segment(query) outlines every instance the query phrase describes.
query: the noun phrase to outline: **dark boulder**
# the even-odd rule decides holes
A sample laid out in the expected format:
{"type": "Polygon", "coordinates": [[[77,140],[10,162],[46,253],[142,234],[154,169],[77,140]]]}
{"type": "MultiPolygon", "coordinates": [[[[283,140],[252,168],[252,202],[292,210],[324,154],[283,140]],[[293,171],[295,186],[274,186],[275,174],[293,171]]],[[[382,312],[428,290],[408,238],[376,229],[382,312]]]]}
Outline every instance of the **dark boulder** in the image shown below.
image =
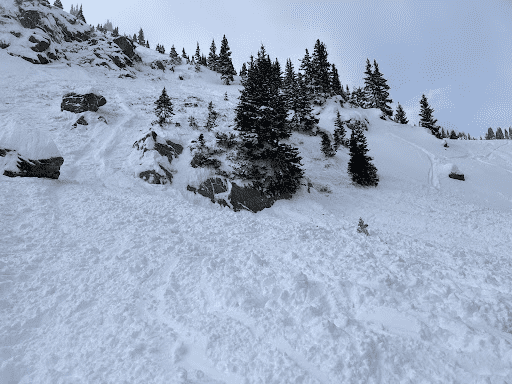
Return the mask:
{"type": "Polygon", "coordinates": [[[131,59],[133,59],[136,55],[135,50],[135,46],[132,42],[131,40],[124,36],[120,36],[113,40],[116,45],[118,45],[125,55],[131,59]]]}
{"type": "Polygon", "coordinates": [[[36,35],[32,35],[29,37],[29,41],[36,44],[36,45],[31,47],[32,50],[36,52],[42,52],[46,50],[50,47],[50,41],[48,38],[44,38],[36,37],[36,35]]]}
{"type": "Polygon", "coordinates": [[[81,116],[73,125],[74,128],[78,127],[76,126],[79,125],[88,125],[88,123],[85,118],[84,116],[81,116]]]}
{"type": "Polygon", "coordinates": [[[35,29],[39,24],[41,19],[41,15],[39,11],[35,10],[27,10],[20,8],[20,15],[19,20],[21,24],[24,28],[33,29],[35,29]]]}
{"type": "MultiPolygon", "coordinates": [[[[17,153],[18,160],[17,161],[17,170],[5,170],[3,175],[10,177],[32,177],[45,178],[58,179],[60,175],[60,168],[64,161],[63,157],[55,157],[48,159],[40,159],[38,160],[26,159],[17,153]]],[[[6,149],[0,149],[0,157],[5,157],[8,152],[17,152],[6,149]]]]}
{"type": "Polygon", "coordinates": [[[159,69],[163,71],[165,71],[165,67],[161,60],[157,60],[153,62],[152,61],[151,65],[150,65],[152,69],[159,69]]]}
{"type": "Polygon", "coordinates": [[[61,111],[66,110],[75,113],[80,113],[88,111],[96,112],[101,106],[105,105],[107,101],[103,96],[90,93],[83,95],[77,94],[72,92],[64,95],[61,105],[61,111]]]}
{"type": "Polygon", "coordinates": [[[465,181],[465,179],[464,174],[460,173],[451,172],[449,175],[450,178],[460,180],[465,181]]]}
{"type": "Polygon", "coordinates": [[[291,198],[291,195],[284,195],[278,198],[266,197],[261,191],[254,187],[249,186],[241,187],[230,181],[231,187],[228,197],[224,194],[228,191],[228,180],[217,177],[215,178],[210,178],[205,181],[197,188],[191,186],[187,186],[187,190],[197,193],[208,198],[213,202],[217,202],[223,206],[229,206],[235,211],[239,211],[243,209],[256,213],[266,208],[270,208],[276,200],[286,198],[291,198]],[[216,196],[223,193],[222,197],[216,196]]]}

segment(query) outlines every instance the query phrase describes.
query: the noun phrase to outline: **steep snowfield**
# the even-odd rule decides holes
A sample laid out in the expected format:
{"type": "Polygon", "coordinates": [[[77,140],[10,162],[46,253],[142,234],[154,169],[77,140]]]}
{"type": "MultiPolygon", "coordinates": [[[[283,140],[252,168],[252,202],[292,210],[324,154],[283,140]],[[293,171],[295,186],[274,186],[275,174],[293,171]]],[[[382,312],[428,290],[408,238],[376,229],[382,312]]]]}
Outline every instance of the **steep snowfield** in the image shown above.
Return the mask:
{"type": "MultiPolygon", "coordinates": [[[[511,268],[512,148],[508,141],[449,141],[449,149],[419,128],[381,121],[373,110],[340,109],[343,118],[359,116],[369,119],[368,144],[381,180],[377,189],[362,189],[351,185],[346,172],[349,151],[341,148],[333,159],[325,159],[320,151],[320,138],[294,134],[290,140],[300,148],[306,173],[315,187],[302,189],[290,200],[283,200],[257,214],[230,211],[185,190],[187,183],[200,182],[208,176],[208,171],[189,168],[190,152],[187,147],[173,164],[175,175],[171,186],[151,186],[136,178],[132,144],[146,133],[153,119],[152,106],[165,85],[181,127],[172,126],[159,133],[185,146],[201,132],[189,129],[187,119],[192,114],[204,125],[209,100],[223,116],[219,130],[229,130],[240,85],[223,86],[218,76],[207,70],[197,74],[185,64],[165,73],[142,66],[137,79],[118,79],[118,73],[58,64],[36,66],[0,51],[0,131],[8,117],[51,136],[65,160],[59,180],[0,177],[0,383],[486,383],[512,383],[512,272],[511,268]],[[71,129],[78,116],[60,109],[62,94],[86,87],[95,87],[108,101],[97,113],[84,113],[89,125],[71,129]],[[447,175],[454,164],[466,175],[466,181],[451,180],[447,175]],[[355,232],[359,216],[369,224],[370,237],[355,232]]],[[[336,106],[332,101],[319,111],[320,127],[332,132],[336,106]]],[[[137,50],[147,63],[159,54],[137,50]]]]}

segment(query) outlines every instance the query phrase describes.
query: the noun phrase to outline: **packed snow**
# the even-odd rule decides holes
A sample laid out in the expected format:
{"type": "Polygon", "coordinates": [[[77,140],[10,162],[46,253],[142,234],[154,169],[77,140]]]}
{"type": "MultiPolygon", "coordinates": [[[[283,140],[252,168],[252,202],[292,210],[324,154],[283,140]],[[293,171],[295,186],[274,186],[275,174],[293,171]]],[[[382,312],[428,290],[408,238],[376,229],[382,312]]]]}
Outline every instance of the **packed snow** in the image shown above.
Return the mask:
{"type": "MultiPolygon", "coordinates": [[[[314,187],[305,186],[290,200],[281,200],[257,214],[224,208],[186,190],[186,186],[206,179],[212,171],[191,168],[189,144],[205,129],[191,130],[186,120],[193,115],[203,127],[210,100],[221,115],[218,131],[230,131],[240,88],[239,78],[230,86],[222,85],[219,75],[204,68],[197,74],[191,65],[177,66],[174,72],[154,70],[141,63],[136,79],[118,78],[119,72],[56,63],[36,66],[0,51],[0,130],[6,130],[5,118],[15,111],[17,126],[31,127],[53,139],[64,160],[59,180],[0,177],[0,383],[512,383],[512,269],[511,265],[512,205],[512,146],[508,140],[482,141],[448,141],[448,148],[421,128],[379,120],[378,111],[341,108],[333,99],[317,110],[320,129],[333,133],[336,109],[343,118],[368,118],[368,154],[373,157],[381,181],[377,188],[364,189],[352,185],[347,174],[348,150],[342,147],[334,158],[325,158],[320,150],[320,137],[294,133],[289,141],[299,148],[306,173],[314,187]],[[158,134],[185,147],[183,154],[173,160],[174,177],[171,185],[150,185],[134,176],[141,157],[134,155],[133,143],[145,135],[155,117],[151,110],[165,85],[181,127],[170,125],[158,134]],[[108,100],[98,111],[84,113],[89,125],[72,127],[78,116],[59,109],[63,94],[81,87],[93,87],[108,100]],[[360,216],[368,224],[369,236],[356,232],[360,216]],[[455,167],[465,174],[465,182],[447,177],[455,167]]],[[[146,64],[160,54],[137,48],[146,64]]]]}

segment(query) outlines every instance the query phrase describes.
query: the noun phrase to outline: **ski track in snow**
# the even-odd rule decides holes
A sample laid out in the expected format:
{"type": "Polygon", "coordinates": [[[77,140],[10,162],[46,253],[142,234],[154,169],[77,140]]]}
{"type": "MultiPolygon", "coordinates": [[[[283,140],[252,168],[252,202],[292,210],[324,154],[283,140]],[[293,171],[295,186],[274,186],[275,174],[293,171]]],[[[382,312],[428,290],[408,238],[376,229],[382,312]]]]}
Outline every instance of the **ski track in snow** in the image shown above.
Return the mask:
{"type": "MultiPolygon", "coordinates": [[[[318,137],[295,135],[291,139],[303,141],[304,163],[315,187],[260,213],[234,212],[210,203],[208,199],[168,186],[151,186],[134,177],[125,160],[151,120],[148,108],[165,84],[177,106],[189,95],[200,95],[203,115],[210,100],[229,117],[233,102],[222,102],[225,90],[234,101],[239,88],[221,86],[214,74],[178,81],[181,68],[152,83],[152,70],[135,80],[101,77],[108,103],[96,113],[86,113],[90,126],[70,129],[77,116],[59,110],[60,97],[71,87],[101,81],[84,69],[80,79],[71,81],[49,66],[28,74],[23,82],[15,86],[16,77],[7,77],[0,94],[11,85],[24,123],[44,118],[65,159],[59,181],[0,177],[0,362],[0,382],[10,383],[336,383],[449,383],[512,382],[512,277],[510,261],[510,213],[451,199],[442,180],[437,179],[436,164],[446,160],[394,132],[386,135],[425,154],[431,165],[426,183],[400,182],[384,172],[380,188],[365,191],[349,185],[346,173],[346,152],[322,161],[318,137]],[[370,224],[370,237],[356,233],[355,226],[360,215],[370,224]],[[45,89],[46,99],[41,101],[35,89],[45,89]],[[93,122],[100,115],[107,118],[108,125],[93,122]],[[328,186],[332,192],[318,192],[328,186]]],[[[194,111],[175,115],[183,121],[194,111]]],[[[371,145],[373,131],[381,128],[372,125],[368,137],[371,145]]]]}

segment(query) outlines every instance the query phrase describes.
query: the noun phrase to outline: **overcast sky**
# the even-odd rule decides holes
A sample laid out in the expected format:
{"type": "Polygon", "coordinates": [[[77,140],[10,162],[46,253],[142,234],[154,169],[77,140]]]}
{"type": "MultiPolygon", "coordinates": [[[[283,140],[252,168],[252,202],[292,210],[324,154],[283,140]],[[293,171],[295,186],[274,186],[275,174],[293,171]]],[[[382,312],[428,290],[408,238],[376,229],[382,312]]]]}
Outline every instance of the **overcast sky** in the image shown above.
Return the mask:
{"type": "MultiPolygon", "coordinates": [[[[337,66],[342,84],[352,86],[362,85],[366,59],[377,60],[380,70],[388,81],[394,110],[398,101],[402,104],[411,123],[418,123],[419,103],[422,94],[426,95],[439,123],[446,128],[460,130],[473,135],[484,135],[488,127],[509,127],[512,122],[512,0],[445,0],[435,1],[389,0],[373,1],[351,0],[333,1],[243,0],[190,0],[186,1],[138,0],[90,0],[83,3],[84,15],[88,23],[96,25],[110,19],[121,32],[131,36],[142,27],[152,49],[157,43],[164,44],[167,53],[173,43],[180,54],[183,47],[192,57],[198,41],[203,53],[208,54],[211,41],[215,39],[218,51],[223,34],[228,40],[235,68],[238,72],[243,62],[248,61],[251,54],[255,55],[263,42],[271,59],[278,58],[283,69],[287,58],[291,58],[297,70],[307,47],[311,54],[316,38],[325,43],[329,54],[328,60],[337,66]]],[[[65,10],[69,11],[72,1],[62,0],[65,10]]]]}

